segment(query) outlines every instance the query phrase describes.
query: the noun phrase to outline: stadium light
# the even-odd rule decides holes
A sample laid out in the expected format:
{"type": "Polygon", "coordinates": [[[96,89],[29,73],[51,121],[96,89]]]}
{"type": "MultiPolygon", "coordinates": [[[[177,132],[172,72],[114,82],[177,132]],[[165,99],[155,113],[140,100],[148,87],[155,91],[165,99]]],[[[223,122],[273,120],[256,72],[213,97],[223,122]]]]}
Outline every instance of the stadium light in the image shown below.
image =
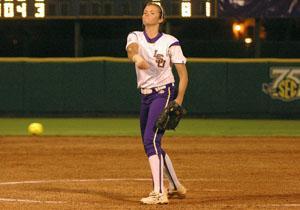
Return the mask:
{"type": "Polygon", "coordinates": [[[250,45],[253,41],[251,37],[246,37],[244,40],[245,44],[246,44],[250,45]]]}
{"type": "Polygon", "coordinates": [[[232,29],[233,33],[235,37],[236,38],[238,39],[244,36],[245,30],[245,25],[243,23],[239,23],[235,22],[234,24],[233,22],[232,29]]]}
{"type": "Polygon", "coordinates": [[[189,1],[182,1],[181,4],[181,16],[184,17],[191,17],[192,13],[191,12],[191,2],[189,1]]]}
{"type": "Polygon", "coordinates": [[[239,32],[240,32],[242,28],[240,24],[234,24],[233,29],[234,31],[239,32]]]}

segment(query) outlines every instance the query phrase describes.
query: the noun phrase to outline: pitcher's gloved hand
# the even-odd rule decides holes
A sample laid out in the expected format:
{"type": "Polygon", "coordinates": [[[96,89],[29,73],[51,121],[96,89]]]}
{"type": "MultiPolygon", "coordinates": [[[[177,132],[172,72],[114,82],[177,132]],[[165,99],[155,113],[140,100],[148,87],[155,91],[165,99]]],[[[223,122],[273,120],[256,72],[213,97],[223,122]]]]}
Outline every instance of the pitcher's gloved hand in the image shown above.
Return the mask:
{"type": "Polygon", "coordinates": [[[174,101],[171,101],[168,105],[168,106],[164,108],[162,112],[158,118],[156,122],[156,128],[158,128],[160,130],[175,130],[179,122],[183,116],[185,113],[186,115],[186,110],[181,106],[174,101]]]}

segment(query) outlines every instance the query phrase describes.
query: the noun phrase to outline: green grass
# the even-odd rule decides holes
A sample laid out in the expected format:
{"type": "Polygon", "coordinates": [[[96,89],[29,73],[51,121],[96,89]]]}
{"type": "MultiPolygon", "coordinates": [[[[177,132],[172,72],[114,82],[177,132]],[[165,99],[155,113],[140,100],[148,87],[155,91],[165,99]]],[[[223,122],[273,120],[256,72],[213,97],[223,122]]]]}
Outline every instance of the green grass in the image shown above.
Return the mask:
{"type": "MultiPolygon", "coordinates": [[[[14,118],[4,118],[0,120],[0,135],[4,136],[9,135],[27,135],[27,127],[32,122],[39,122],[43,124],[45,129],[44,135],[73,136],[140,136],[139,125],[139,120],[136,118],[59,118],[36,118],[32,119],[14,118]]],[[[300,136],[300,120],[250,120],[228,119],[183,119],[176,131],[167,131],[168,136],[176,135],[177,136],[300,136]]]]}

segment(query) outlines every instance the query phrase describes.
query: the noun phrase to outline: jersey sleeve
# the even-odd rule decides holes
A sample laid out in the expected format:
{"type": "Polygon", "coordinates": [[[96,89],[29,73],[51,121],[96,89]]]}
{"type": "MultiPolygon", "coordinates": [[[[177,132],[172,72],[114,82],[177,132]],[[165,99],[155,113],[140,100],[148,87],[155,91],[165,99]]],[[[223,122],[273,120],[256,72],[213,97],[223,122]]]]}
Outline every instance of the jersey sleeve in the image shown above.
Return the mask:
{"type": "Polygon", "coordinates": [[[136,33],[134,32],[132,32],[128,34],[127,39],[126,49],[127,51],[127,47],[131,44],[134,43],[138,43],[138,37],[136,33]]]}
{"type": "Polygon", "coordinates": [[[186,62],[186,58],[183,54],[181,47],[178,40],[174,42],[170,45],[169,50],[169,52],[171,56],[171,62],[175,64],[178,63],[176,64],[180,63],[185,64],[186,62]]]}

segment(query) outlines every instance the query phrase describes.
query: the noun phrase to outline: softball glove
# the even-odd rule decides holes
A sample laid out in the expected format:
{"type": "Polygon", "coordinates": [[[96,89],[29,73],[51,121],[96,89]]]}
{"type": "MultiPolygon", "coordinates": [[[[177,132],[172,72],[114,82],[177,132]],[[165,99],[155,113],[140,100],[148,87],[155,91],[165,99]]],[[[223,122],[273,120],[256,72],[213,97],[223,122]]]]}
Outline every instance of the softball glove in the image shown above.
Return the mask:
{"type": "Polygon", "coordinates": [[[160,130],[175,130],[179,122],[183,116],[185,113],[186,115],[186,110],[181,106],[174,101],[171,101],[168,105],[168,106],[164,108],[162,112],[159,116],[156,122],[156,128],[158,128],[160,130]]]}

